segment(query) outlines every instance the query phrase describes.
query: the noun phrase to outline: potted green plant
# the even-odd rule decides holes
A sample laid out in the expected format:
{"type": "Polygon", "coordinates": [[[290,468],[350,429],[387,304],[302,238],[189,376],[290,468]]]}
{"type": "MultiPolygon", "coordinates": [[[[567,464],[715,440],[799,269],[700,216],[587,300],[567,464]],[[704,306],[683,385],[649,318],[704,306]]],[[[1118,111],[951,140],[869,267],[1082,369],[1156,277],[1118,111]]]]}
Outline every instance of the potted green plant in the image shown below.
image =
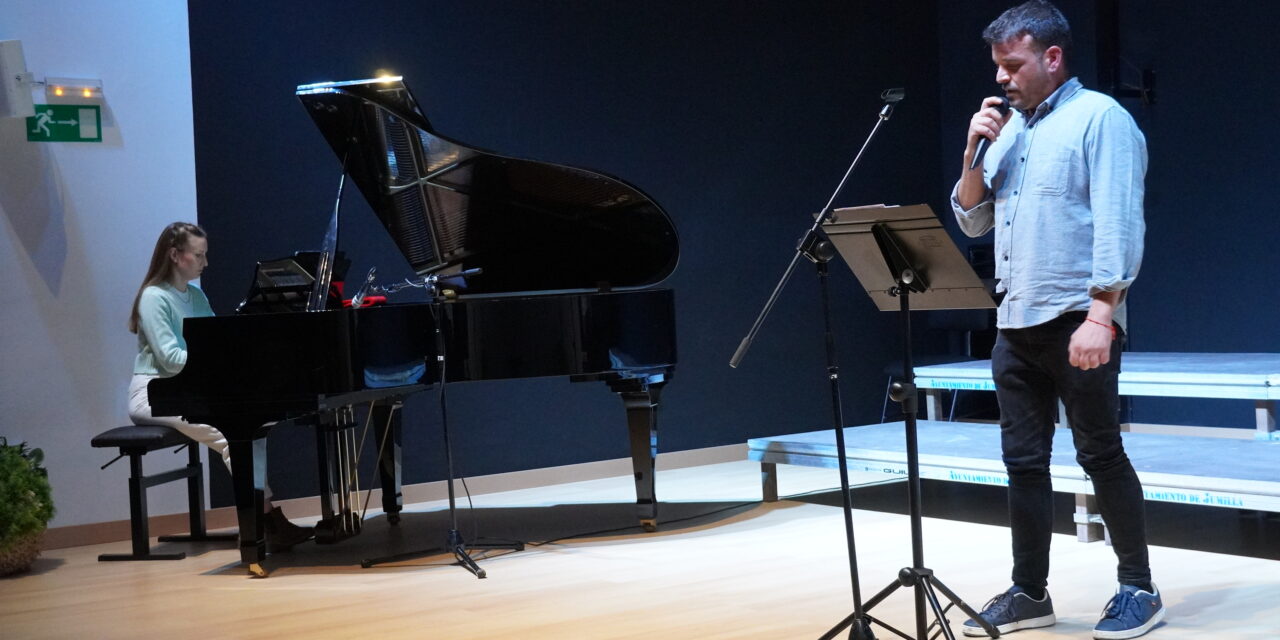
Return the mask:
{"type": "Polygon", "coordinates": [[[50,486],[46,470],[42,467],[43,453],[40,448],[28,448],[25,442],[10,446],[6,438],[0,436],[0,577],[27,570],[39,553],[41,540],[54,511],[50,486]]]}

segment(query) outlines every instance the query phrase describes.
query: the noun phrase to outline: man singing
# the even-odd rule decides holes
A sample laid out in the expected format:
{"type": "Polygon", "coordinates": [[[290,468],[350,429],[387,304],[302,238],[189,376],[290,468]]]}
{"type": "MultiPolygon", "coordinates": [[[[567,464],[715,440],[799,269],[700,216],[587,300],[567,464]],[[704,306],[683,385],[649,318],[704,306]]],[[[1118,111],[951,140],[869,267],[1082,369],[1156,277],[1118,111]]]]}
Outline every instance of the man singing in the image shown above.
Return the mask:
{"type": "MultiPolygon", "coordinates": [[[[1087,89],[1067,71],[1072,37],[1064,16],[1046,0],[1033,0],[1002,13],[984,32],[1009,108],[1002,109],[1001,97],[987,97],[971,119],[961,176],[951,198],[960,229],[973,238],[995,229],[997,292],[1005,294],[997,310],[998,335],[991,359],[1001,416],[1002,453],[1009,479],[1009,507],[1013,552],[1012,587],[991,599],[980,615],[1003,633],[1052,625],[1056,621],[1047,588],[1053,500],[1049,469],[1057,398],[1065,405],[1079,464],[1089,475],[1118,560],[1118,587],[1094,628],[1094,639],[1121,639],[1142,636],[1163,618],[1165,610],[1149,569],[1142,488],[1122,444],[1118,419],[1118,376],[1126,316],[1126,294],[1139,270],[1143,248],[1143,196],[1147,157],[1145,140],[1129,113],[1110,97],[1087,89]],[[976,167],[971,169],[981,139],[990,147],[976,167]]],[[[972,620],[962,628],[967,636],[986,635],[972,620]]]]}

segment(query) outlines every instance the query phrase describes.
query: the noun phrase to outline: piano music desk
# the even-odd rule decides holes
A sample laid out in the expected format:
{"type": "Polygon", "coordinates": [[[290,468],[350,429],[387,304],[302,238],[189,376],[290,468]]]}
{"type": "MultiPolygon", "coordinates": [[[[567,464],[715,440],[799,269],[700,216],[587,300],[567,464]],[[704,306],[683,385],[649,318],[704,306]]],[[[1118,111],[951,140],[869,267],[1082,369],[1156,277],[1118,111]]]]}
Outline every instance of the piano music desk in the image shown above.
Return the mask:
{"type": "MultiPolygon", "coordinates": [[[[1121,395],[1218,398],[1255,401],[1256,430],[1161,426],[1156,433],[1124,432],[1125,447],[1137,471],[1147,500],[1276,512],[1280,512],[1280,439],[1275,423],[1276,401],[1280,396],[1280,354],[1128,353],[1123,355],[1120,388],[1121,395]]],[[[919,420],[918,426],[921,478],[1006,486],[1008,481],[1000,455],[999,429],[991,424],[919,420]]],[[[838,463],[831,429],[748,440],[748,458],[762,463],[766,499],[776,499],[776,464],[787,464],[835,468],[838,463]]],[[[877,472],[906,478],[905,436],[902,422],[845,428],[846,456],[851,471],[877,472]]],[[[1075,462],[1070,433],[1061,427],[1055,436],[1051,470],[1055,491],[1076,493],[1077,538],[1082,541],[1098,540],[1103,532],[1088,477],[1075,462]]],[[[917,368],[916,384],[928,392],[928,415],[940,415],[940,390],[993,390],[989,360],[917,368]]]]}

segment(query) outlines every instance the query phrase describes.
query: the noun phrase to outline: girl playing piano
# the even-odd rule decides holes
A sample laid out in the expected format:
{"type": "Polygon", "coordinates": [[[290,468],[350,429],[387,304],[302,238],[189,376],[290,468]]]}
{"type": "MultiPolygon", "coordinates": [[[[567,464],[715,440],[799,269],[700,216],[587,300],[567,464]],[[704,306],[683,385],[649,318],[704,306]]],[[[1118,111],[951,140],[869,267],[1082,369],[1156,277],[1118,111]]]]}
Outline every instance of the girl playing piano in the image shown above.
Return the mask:
{"type": "MultiPolygon", "coordinates": [[[[148,396],[148,383],[155,378],[170,377],[181,371],[187,360],[186,344],[182,334],[183,318],[213,315],[208,299],[198,286],[191,284],[208,264],[207,256],[208,246],[206,234],[198,225],[175,221],[164,229],[157,241],[145,276],[133,303],[128,325],[130,332],[138,335],[138,350],[129,391],[129,415],[134,424],[167,426],[208,447],[220,455],[230,471],[228,442],[217,429],[208,425],[190,423],[178,417],[153,417],[148,396]]],[[[269,551],[283,551],[311,537],[311,529],[297,526],[288,521],[281,509],[271,505],[269,488],[267,492],[265,525],[269,551]]]]}

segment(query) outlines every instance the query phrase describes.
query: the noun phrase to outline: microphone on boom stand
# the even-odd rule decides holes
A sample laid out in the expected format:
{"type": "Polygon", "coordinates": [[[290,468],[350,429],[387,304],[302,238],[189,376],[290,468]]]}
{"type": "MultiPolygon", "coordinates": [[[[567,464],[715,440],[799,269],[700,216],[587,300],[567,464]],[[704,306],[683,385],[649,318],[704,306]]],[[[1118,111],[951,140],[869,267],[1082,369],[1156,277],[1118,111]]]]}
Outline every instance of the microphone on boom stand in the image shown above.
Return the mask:
{"type": "Polygon", "coordinates": [[[828,201],[798,244],[791,261],[750,329],[731,358],[730,367],[738,367],[766,318],[802,257],[812,261],[817,269],[824,322],[826,370],[832,406],[833,425],[837,445],[839,470],[853,605],[853,612],[838,628],[850,627],[850,640],[876,640],[870,624],[874,621],[866,612],[860,590],[852,517],[852,510],[847,463],[845,457],[844,424],[839,387],[839,369],[837,365],[828,291],[828,261],[836,254],[833,244],[820,233],[820,227],[832,217],[834,203],[880,127],[892,114],[895,105],[904,98],[905,92],[903,88],[892,88],[882,92],[880,96],[884,103],[873,128],[828,201]]]}

